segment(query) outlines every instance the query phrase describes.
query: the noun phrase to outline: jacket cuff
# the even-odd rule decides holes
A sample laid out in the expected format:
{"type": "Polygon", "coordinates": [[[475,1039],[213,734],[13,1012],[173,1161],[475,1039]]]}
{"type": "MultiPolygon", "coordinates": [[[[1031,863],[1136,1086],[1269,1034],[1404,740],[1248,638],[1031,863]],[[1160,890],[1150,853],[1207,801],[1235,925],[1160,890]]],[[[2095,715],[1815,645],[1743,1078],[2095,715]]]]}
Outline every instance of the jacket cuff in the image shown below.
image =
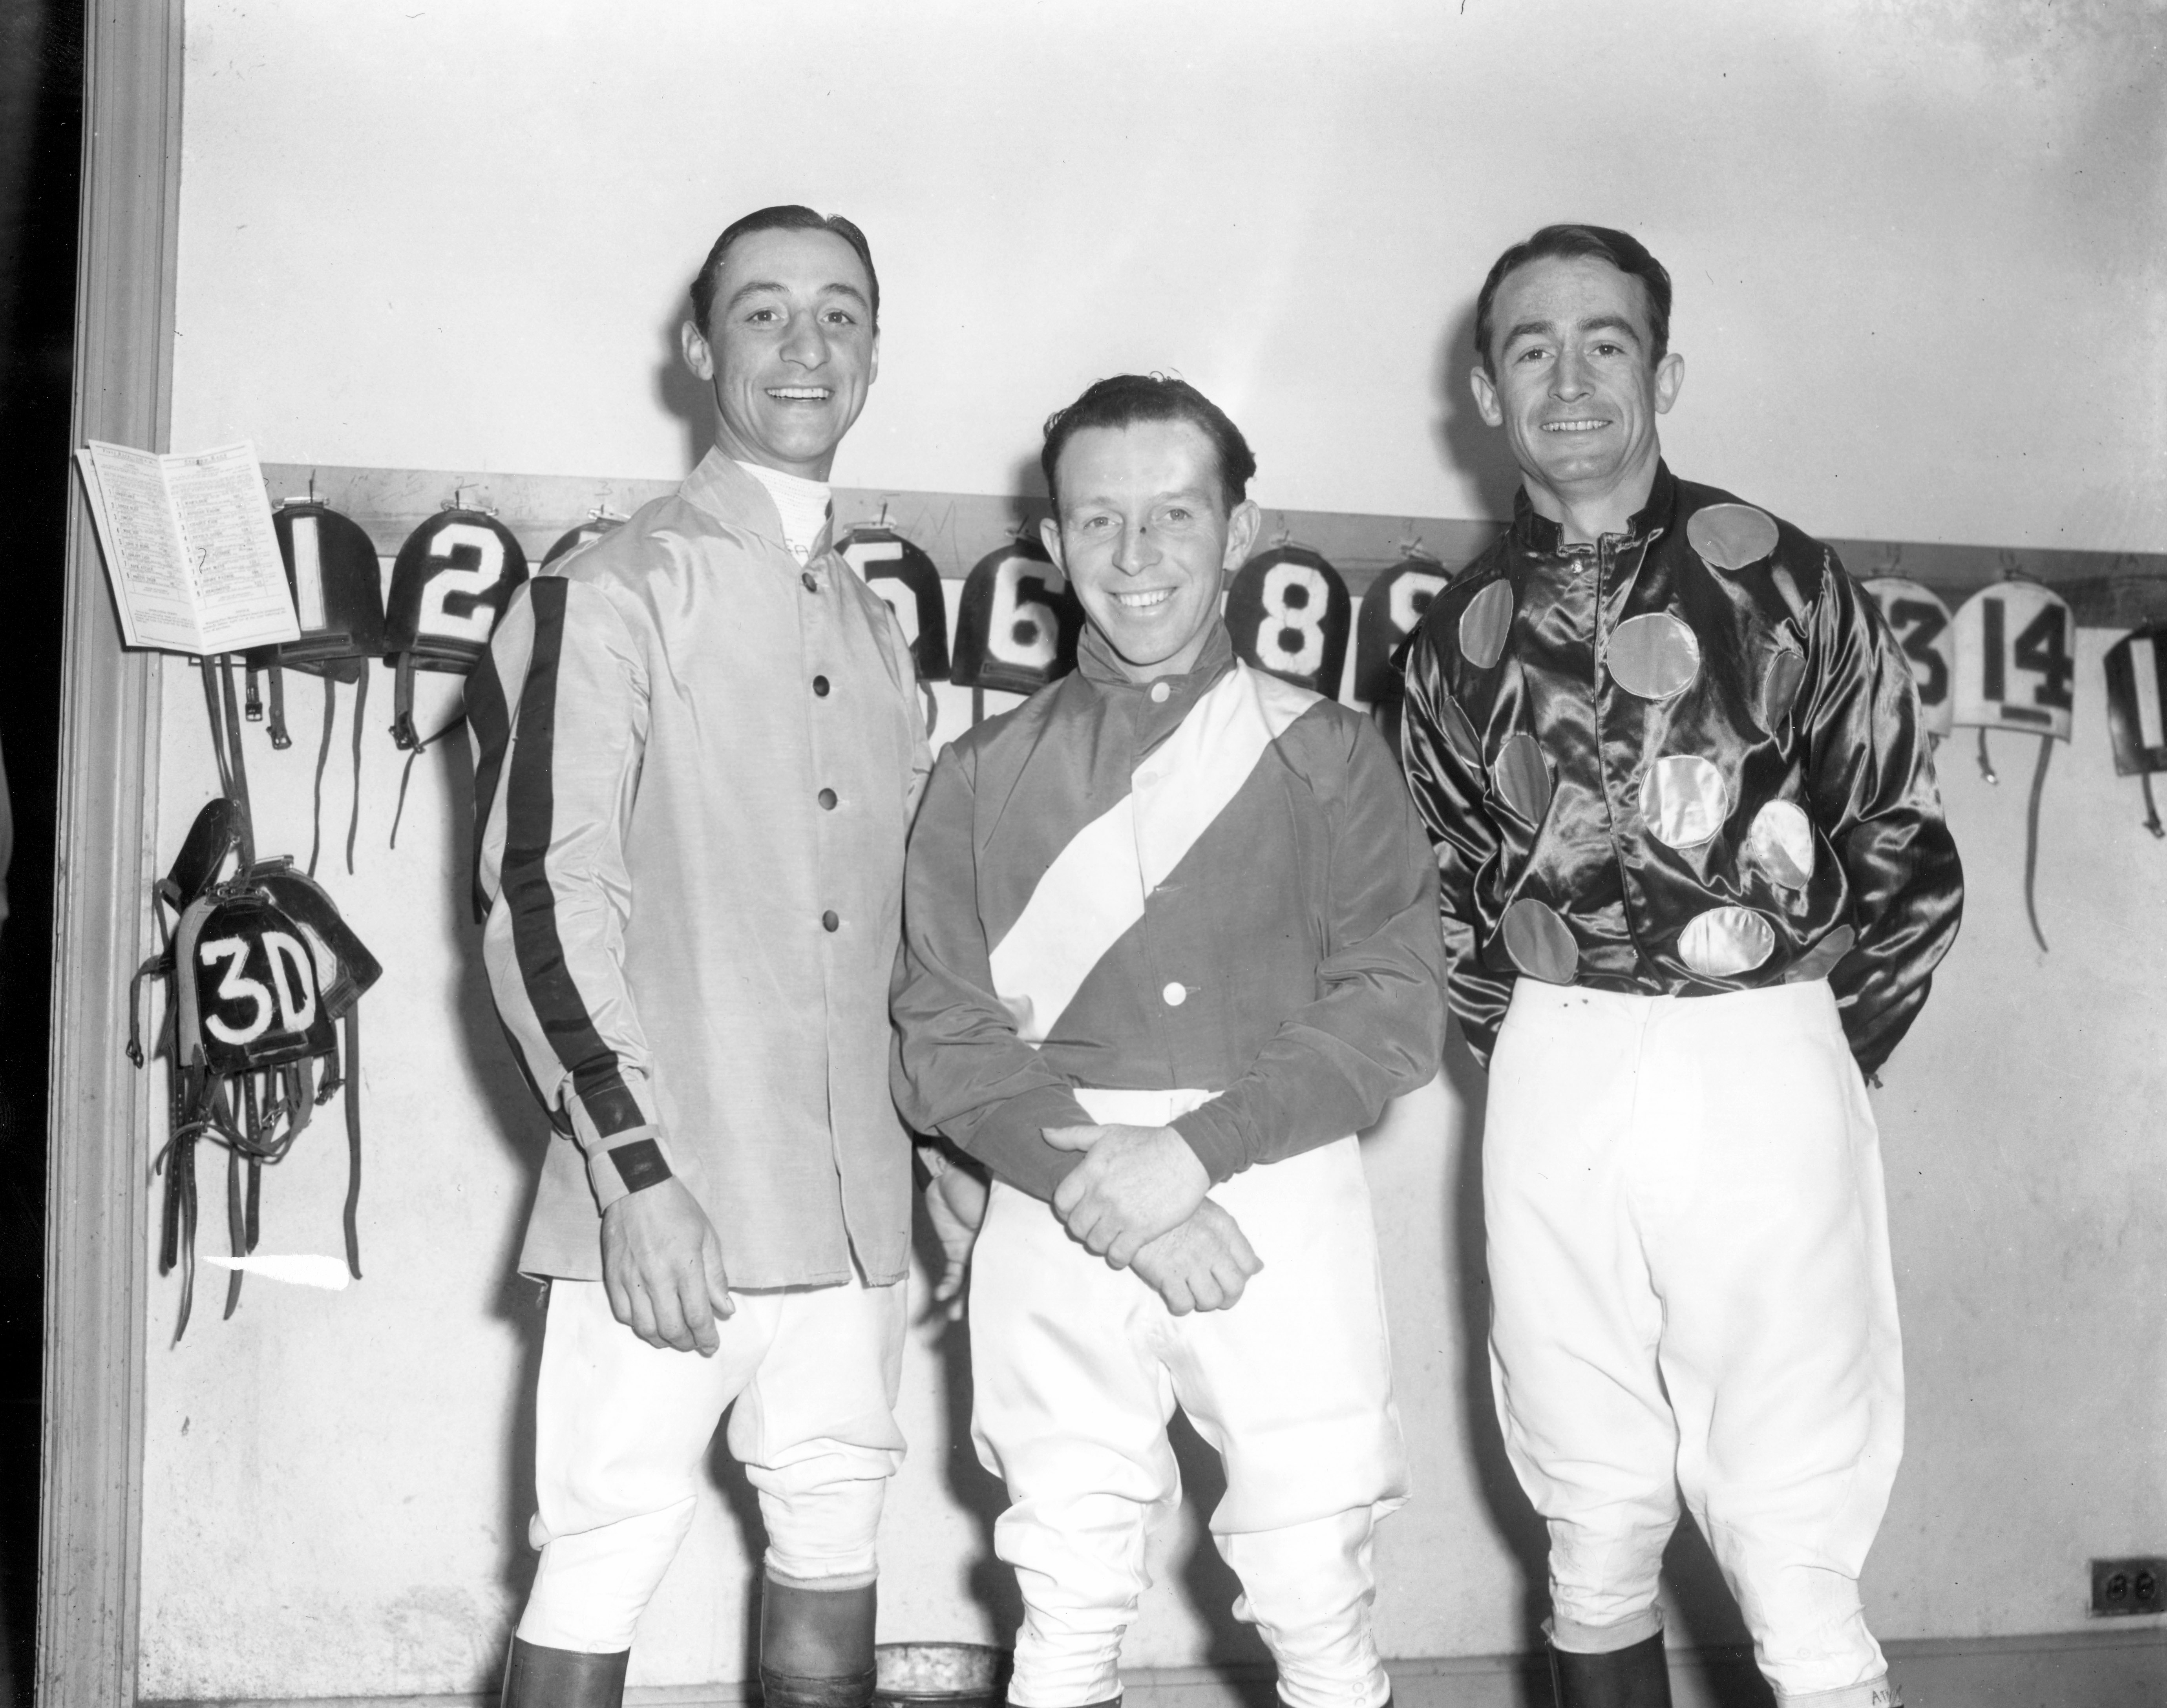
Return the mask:
{"type": "Polygon", "coordinates": [[[1249,1165],[1253,1154],[1249,1140],[1240,1121],[1219,1096],[1168,1123],[1188,1144],[1215,1186],[1221,1184],[1249,1165]]]}
{"type": "Polygon", "coordinates": [[[1042,1085],[1007,1100],[967,1132],[956,1133],[962,1149],[983,1164],[995,1177],[1041,1200],[1050,1200],[1060,1180],[1082,1159],[1081,1154],[1059,1150],[1044,1141],[1045,1128],[1094,1124],[1068,1085],[1042,1085]]]}
{"type": "Polygon", "coordinates": [[[649,1125],[626,1129],[585,1148],[588,1177],[599,1208],[604,1210],[622,1198],[673,1177],[676,1171],[665,1137],[658,1126],[649,1125]]]}

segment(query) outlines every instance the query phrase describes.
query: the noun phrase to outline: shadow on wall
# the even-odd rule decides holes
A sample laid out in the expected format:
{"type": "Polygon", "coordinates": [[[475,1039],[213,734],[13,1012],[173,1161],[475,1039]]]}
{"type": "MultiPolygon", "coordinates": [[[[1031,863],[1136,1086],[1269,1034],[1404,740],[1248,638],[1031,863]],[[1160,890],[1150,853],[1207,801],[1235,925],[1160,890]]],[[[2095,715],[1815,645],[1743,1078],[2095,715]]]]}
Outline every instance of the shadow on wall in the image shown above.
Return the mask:
{"type": "Polygon", "coordinates": [[[1520,476],[1502,431],[1491,427],[1481,420],[1470,389],[1468,375],[1476,363],[1474,337],[1476,302],[1471,295],[1441,337],[1433,361],[1438,414],[1433,427],[1444,463],[1475,481],[1481,496],[1481,515],[1509,517],[1520,476]]]}
{"type": "MultiPolygon", "coordinates": [[[[1011,1647],[1022,1615],[1020,1597],[1013,1572],[995,1557],[993,1547],[993,1525],[1009,1504],[1004,1483],[978,1463],[970,1435],[973,1402],[967,1320],[945,1323],[938,1338],[938,1391],[940,1401],[940,1438],[946,1448],[940,1477],[945,1493],[971,1516],[977,1541],[966,1579],[971,1598],[988,1612],[999,1642],[1011,1647]]],[[[912,1235],[921,1271],[930,1276],[939,1276],[946,1266],[938,1238],[923,1212],[914,1209],[912,1235]]],[[[925,1301],[928,1315],[944,1308],[925,1301]]]]}
{"type": "Polygon", "coordinates": [[[709,390],[685,364],[681,347],[681,327],[691,317],[689,295],[681,294],[672,299],[662,315],[659,330],[660,358],[654,373],[654,395],[656,403],[682,423],[686,444],[684,467],[688,470],[697,466],[711,448],[714,432],[714,402],[709,390]]]}
{"type": "MultiPolygon", "coordinates": [[[[496,1140],[517,1158],[522,1175],[536,1180],[550,1126],[526,1084],[498,1021],[483,956],[481,928],[473,919],[471,848],[474,784],[472,751],[463,724],[435,738],[418,764],[433,764],[443,792],[444,823],[452,827],[453,857],[444,863],[459,941],[459,979],[455,999],[455,1021],[468,1071],[468,1083],[479,1090],[496,1140]]],[[[520,1343],[519,1375],[505,1410],[506,1483],[501,1493],[500,1532],[506,1542],[497,1573],[512,1608],[523,1607],[538,1558],[527,1545],[527,1526],[533,1510],[534,1398],[542,1349],[547,1288],[519,1275],[517,1265],[526,1221],[525,1202],[506,1223],[494,1269],[501,1278],[491,1312],[514,1329],[520,1343]]],[[[510,1626],[495,1635],[499,1655],[509,1647],[510,1626]]]]}

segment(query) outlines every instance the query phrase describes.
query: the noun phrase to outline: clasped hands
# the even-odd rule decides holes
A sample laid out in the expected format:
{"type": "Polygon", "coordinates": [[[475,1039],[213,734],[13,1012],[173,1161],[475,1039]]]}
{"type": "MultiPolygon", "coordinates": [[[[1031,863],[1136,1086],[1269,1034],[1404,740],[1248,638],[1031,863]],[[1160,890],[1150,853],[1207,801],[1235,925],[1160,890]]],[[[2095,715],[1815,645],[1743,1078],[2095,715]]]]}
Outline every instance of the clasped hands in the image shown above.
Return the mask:
{"type": "Polygon", "coordinates": [[[1083,1159],[1057,1187],[1052,1207],[1073,1236],[1115,1268],[1131,1268],[1161,1295],[1173,1315],[1231,1308],[1263,1265],[1234,1219],[1207,1196],[1211,1177],[1188,1143],[1174,1128],[1110,1124],[1043,1129],[1046,1142],[1061,1149],[1084,1153],[1083,1159]]]}

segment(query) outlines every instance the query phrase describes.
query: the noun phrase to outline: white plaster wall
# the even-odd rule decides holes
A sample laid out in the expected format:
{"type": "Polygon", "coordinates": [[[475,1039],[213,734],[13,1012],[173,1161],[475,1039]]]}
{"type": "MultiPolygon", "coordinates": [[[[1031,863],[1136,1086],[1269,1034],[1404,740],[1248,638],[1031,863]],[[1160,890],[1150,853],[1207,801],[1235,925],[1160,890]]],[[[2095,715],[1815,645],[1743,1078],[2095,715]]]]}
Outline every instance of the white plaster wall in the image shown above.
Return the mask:
{"type": "MultiPolygon", "coordinates": [[[[1690,383],[1666,432],[1674,462],[1832,535],[2167,549],[2160,13],[2145,5],[1719,4],[1713,0],[1191,3],[192,3],[189,9],[174,443],[253,438],[268,459],[651,476],[681,472],[695,446],[666,352],[684,279],[727,218],[772,199],[845,210],[870,231],[886,289],[883,373],[837,479],[909,490],[1010,491],[1044,413],[1105,371],[1176,367],[1227,402],[1258,446],[1267,504],[1418,514],[1493,514],[1509,484],[1461,401],[1465,322],[1491,256],[1544,220],[1583,216],[1637,229],[1673,267],[1690,383]]],[[[525,1583],[523,1452],[538,1318],[510,1270],[538,1129],[488,1016],[463,904],[464,765],[441,751],[417,765],[397,851],[384,846],[399,777],[379,671],[364,736],[363,841],[353,878],[326,857],[332,889],[389,970],[363,1007],[369,1147],[362,1285],[335,1297],[254,1283],[230,1323],[207,1270],[188,1339],[150,1366],[142,1657],[146,1697],[349,1695],[475,1689],[488,1677],[525,1583]]],[[[2075,745],[2056,758],[2041,867],[2050,956],[2030,946],[2019,896],[2025,751],[2005,740],[1998,790],[1950,751],[1943,780],[1973,883],[1967,931],[1880,1100],[1910,1350],[1912,1447],[1868,1588],[1885,1636],[2025,1632],[2080,1626],[2085,1556],[2167,1546],[2167,1380],[2156,1302],[2167,1268],[2158,1118],[2167,852],[2138,829],[2134,785],[2111,778],[2099,702],[2100,634],[2085,634],[2075,745]]],[[[1371,1143],[1418,1497],[1384,1532],[1380,1611],[1388,1651],[1408,1656],[1509,1650],[1531,1629],[1539,1556],[1486,1418],[1463,1071],[1461,1084],[1371,1143]]],[[[912,1348],[904,1411],[914,1451],[891,1506],[884,1635],[989,1635],[1012,1594],[983,1557],[993,1494],[960,1440],[944,1339],[929,1326],[912,1348]]],[[[745,1552],[729,1495],[716,1495],[643,1631],[636,1680],[729,1679],[742,1671],[745,1552]]],[[[268,1180],[266,1247],[334,1251],[344,1158],[332,1123],[268,1180]]],[[[1182,1563],[1132,1637],[1139,1665],[1236,1652],[1215,1562],[1182,1563]]],[[[305,851],[318,688],[292,678],[293,753],[248,746],[265,848],[305,851]]],[[[157,814],[168,851],[214,785],[194,673],[171,666],[157,814]]],[[[1728,1629],[1686,1561],[1684,1625],[1709,1637],[1728,1629]]],[[[324,818],[336,846],[348,797],[342,721],[324,818]]]]}

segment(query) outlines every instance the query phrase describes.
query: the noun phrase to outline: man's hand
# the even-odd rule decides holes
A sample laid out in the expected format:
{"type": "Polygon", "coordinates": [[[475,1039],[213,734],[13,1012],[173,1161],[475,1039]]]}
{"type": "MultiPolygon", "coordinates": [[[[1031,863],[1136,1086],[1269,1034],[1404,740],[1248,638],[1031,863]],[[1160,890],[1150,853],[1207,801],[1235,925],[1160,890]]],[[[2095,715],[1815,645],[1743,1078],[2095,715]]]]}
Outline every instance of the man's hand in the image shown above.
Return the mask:
{"type": "Polygon", "coordinates": [[[1248,1280],[1264,1267],[1234,1219],[1218,1205],[1206,1198],[1186,1222],[1141,1249],[1131,1265],[1136,1273],[1160,1293],[1172,1315],[1229,1308],[1241,1297],[1248,1280]]]}
{"type": "Polygon", "coordinates": [[[973,1170],[952,1162],[944,1171],[930,1178],[923,1193],[929,1219],[941,1247],[945,1262],[944,1270],[935,1285],[933,1294],[935,1308],[946,1306],[945,1315],[951,1322],[963,1316],[968,1266],[975,1240],[985,1215],[988,1196],[988,1182],[973,1170]]]}
{"type": "Polygon", "coordinates": [[[603,1213],[601,1235],[603,1281],[614,1316],[649,1345],[712,1355],[720,1344],[715,1322],[734,1313],[719,1239],[704,1212],[680,1180],[672,1177],[613,1201],[603,1213]]]}
{"type": "Polygon", "coordinates": [[[1174,1128],[1109,1125],[1041,1129],[1045,1139],[1059,1148],[1088,1153],[1056,1189],[1052,1204],[1071,1234],[1117,1269],[1129,1266],[1140,1248],[1185,1223],[1203,1201],[1211,1185],[1209,1175],[1185,1140],[1174,1128]]]}

